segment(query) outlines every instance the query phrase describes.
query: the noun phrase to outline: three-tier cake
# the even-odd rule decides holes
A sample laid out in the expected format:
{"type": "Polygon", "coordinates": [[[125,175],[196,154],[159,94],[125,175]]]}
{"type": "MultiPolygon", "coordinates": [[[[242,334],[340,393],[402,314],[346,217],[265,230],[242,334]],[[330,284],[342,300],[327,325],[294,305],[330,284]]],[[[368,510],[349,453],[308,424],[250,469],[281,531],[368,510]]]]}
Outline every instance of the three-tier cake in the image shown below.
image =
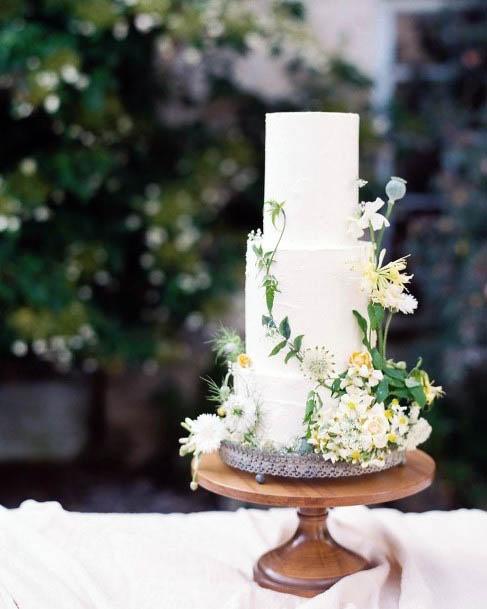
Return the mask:
{"type": "Polygon", "coordinates": [[[407,191],[404,179],[392,177],[386,187],[386,202],[379,198],[359,204],[359,188],[365,184],[358,175],[359,117],[355,114],[305,112],[268,114],[266,118],[266,162],[263,230],[250,233],[247,246],[245,294],[245,344],[235,332],[222,328],[213,341],[217,357],[226,361],[229,368],[221,383],[209,380],[210,397],[217,411],[182,423],[189,435],[181,440],[181,454],[194,453],[197,472],[198,455],[219,449],[227,463],[250,471],[299,476],[347,475],[365,473],[399,463],[405,452],[428,438],[430,426],[420,414],[442,391],[430,381],[419,360],[412,369],[387,357],[386,349],[389,324],[395,312],[412,313],[418,302],[407,290],[412,276],[407,274],[405,257],[386,263],[382,240],[395,206],[407,191]]]}

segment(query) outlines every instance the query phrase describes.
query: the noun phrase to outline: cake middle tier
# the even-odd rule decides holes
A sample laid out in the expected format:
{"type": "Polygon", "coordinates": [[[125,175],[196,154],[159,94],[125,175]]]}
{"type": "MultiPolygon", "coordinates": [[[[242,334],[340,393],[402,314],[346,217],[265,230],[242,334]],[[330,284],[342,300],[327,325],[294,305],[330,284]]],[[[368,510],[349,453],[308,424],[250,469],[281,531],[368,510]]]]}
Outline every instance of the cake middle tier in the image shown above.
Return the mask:
{"type": "MultiPolygon", "coordinates": [[[[302,348],[324,347],[333,354],[338,372],[344,370],[351,353],[362,349],[360,333],[352,311],[357,310],[366,317],[367,298],[360,288],[360,271],[356,268],[367,255],[370,244],[362,243],[358,245],[342,248],[307,250],[282,249],[277,252],[272,271],[279,283],[279,291],[275,296],[273,315],[277,323],[287,316],[291,329],[291,338],[304,334],[302,348]]],[[[295,357],[285,364],[286,348],[273,357],[268,356],[274,347],[283,338],[267,336],[268,330],[262,323],[262,315],[268,315],[261,273],[257,270],[255,253],[249,240],[247,252],[245,307],[246,350],[259,373],[293,376],[302,375],[295,357]]]]}

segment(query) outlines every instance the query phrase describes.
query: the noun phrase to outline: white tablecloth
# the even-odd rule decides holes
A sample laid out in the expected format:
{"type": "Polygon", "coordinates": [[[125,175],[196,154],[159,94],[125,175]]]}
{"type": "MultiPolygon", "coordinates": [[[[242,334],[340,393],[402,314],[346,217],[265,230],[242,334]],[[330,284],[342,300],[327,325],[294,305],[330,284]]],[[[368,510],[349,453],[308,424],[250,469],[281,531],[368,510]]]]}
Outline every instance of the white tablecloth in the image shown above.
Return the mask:
{"type": "Polygon", "coordinates": [[[370,510],[364,507],[341,508],[334,511],[329,520],[332,533],[343,545],[378,562],[379,566],[344,579],[328,591],[312,599],[304,599],[263,589],[252,582],[252,565],[260,554],[288,537],[297,525],[293,510],[240,510],[236,512],[211,512],[186,515],[108,515],[67,513],[56,503],[41,504],[26,502],[18,510],[0,510],[0,609],[290,609],[298,607],[305,609],[487,609],[487,513],[475,510],[404,515],[391,509],[370,510]]]}

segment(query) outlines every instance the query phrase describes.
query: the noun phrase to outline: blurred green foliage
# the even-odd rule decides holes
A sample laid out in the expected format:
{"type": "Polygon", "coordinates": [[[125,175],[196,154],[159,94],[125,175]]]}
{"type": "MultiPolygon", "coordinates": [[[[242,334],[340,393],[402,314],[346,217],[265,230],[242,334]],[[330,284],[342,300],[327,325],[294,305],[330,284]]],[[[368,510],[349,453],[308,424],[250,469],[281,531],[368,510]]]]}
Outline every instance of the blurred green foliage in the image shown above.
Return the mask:
{"type": "Polygon", "coordinates": [[[302,22],[304,11],[300,2],[273,1],[265,14],[251,3],[234,0],[10,0],[0,3],[0,115],[3,144],[0,156],[0,304],[4,320],[0,332],[0,351],[18,356],[36,356],[65,369],[78,362],[89,372],[100,366],[115,370],[127,364],[142,363],[153,371],[159,363],[188,355],[187,336],[220,312],[236,282],[246,227],[259,224],[262,186],[264,112],[270,109],[349,109],[364,104],[359,94],[368,83],[354,68],[336,58],[323,58],[302,22]],[[262,50],[276,61],[272,69],[284,69],[290,92],[271,99],[244,88],[235,76],[235,66],[247,53],[262,50]]]}
{"type": "Polygon", "coordinates": [[[415,213],[407,228],[405,249],[411,251],[415,274],[415,284],[421,303],[418,319],[422,326],[414,350],[421,350],[434,377],[447,391],[446,398],[430,413],[434,431],[430,445],[451,492],[450,505],[487,506],[487,446],[483,437],[483,430],[487,424],[485,369],[487,365],[486,283],[487,273],[487,82],[485,78],[487,63],[487,24],[485,10],[476,7],[463,11],[447,11],[431,15],[426,23],[425,44],[441,66],[443,77],[435,80],[425,77],[432,66],[417,64],[411,84],[397,97],[393,115],[395,143],[400,161],[408,163],[411,175],[430,175],[424,186],[441,205],[415,213]]]}

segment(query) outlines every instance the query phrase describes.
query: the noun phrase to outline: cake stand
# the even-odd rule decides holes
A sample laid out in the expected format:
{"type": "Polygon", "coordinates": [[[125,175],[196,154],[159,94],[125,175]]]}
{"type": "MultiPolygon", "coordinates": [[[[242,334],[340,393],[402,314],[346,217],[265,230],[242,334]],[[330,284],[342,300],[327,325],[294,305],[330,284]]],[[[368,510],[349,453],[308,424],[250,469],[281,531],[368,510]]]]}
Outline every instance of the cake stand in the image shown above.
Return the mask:
{"type": "Polygon", "coordinates": [[[223,463],[217,453],[201,457],[198,473],[198,482],[201,487],[220,495],[255,504],[296,508],[299,521],[297,529],[291,539],[261,556],[254,567],[254,579],[259,585],[281,592],[307,597],[312,597],[324,591],[344,577],[373,566],[365,559],[341,546],[333,540],[327,528],[328,507],[377,504],[399,499],[418,493],[430,485],[434,477],[435,463],[424,451],[416,450],[408,453],[404,464],[385,471],[357,477],[309,480],[267,477],[265,484],[258,484],[254,475],[234,469],[223,463]]]}

